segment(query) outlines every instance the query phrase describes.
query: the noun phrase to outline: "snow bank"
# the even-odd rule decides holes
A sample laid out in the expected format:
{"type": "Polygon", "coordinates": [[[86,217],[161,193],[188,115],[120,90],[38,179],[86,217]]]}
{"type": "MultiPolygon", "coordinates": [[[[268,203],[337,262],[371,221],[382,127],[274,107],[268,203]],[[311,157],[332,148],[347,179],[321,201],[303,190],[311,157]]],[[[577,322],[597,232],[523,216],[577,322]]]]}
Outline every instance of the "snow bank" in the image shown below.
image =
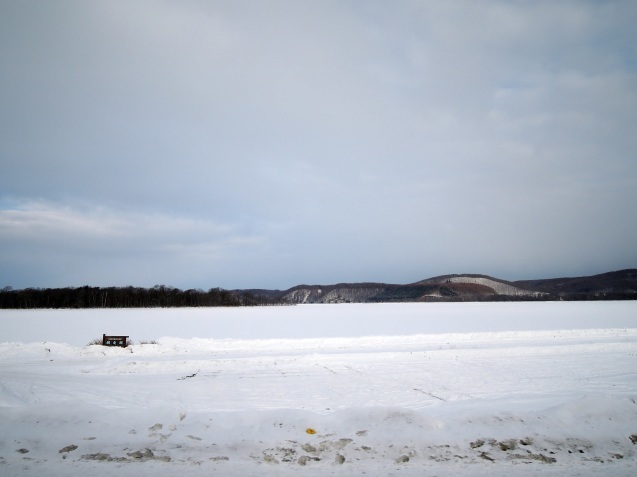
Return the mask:
{"type": "MultiPolygon", "coordinates": [[[[325,323],[334,323],[331,311],[355,324],[377,319],[377,325],[363,327],[358,336],[344,336],[355,328],[344,323],[338,330],[343,336],[304,336],[294,339],[295,330],[269,331],[266,322],[234,339],[226,336],[209,337],[206,327],[199,338],[187,338],[196,325],[210,318],[210,310],[178,311],[183,324],[182,336],[158,335],[159,344],[135,345],[125,349],[72,345],[42,340],[37,326],[23,331],[27,339],[0,343],[0,475],[173,475],[274,476],[311,475],[543,475],[635,475],[637,455],[637,329],[626,316],[635,306],[609,303],[604,307],[556,307],[566,313],[558,317],[553,306],[530,308],[552,314],[552,330],[539,318],[536,329],[524,330],[530,323],[515,324],[503,317],[528,316],[527,304],[453,307],[445,311],[452,322],[434,328],[418,307],[319,306],[283,307],[283,323],[314,321],[319,311],[325,323]],[[481,323],[459,333],[460,322],[472,323],[478,316],[481,323]],[[499,319],[487,320],[491,308],[499,319]],[[566,327],[576,317],[580,326],[566,327]]],[[[100,325],[111,331],[129,312],[112,311],[99,314],[100,325]]],[[[58,329],[70,326],[78,315],[55,313],[58,329]]],[[[159,310],[158,333],[170,330],[169,314],[159,310]]],[[[31,315],[31,323],[52,318],[48,311],[31,315]]],[[[140,319],[149,323],[153,315],[142,313],[140,319]]]]}

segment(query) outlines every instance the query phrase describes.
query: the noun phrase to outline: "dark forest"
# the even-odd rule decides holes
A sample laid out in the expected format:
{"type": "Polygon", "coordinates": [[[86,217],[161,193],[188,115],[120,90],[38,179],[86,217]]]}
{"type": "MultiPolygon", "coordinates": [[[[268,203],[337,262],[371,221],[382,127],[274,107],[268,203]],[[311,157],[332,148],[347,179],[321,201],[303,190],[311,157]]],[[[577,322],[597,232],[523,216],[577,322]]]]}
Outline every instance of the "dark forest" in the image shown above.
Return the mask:
{"type": "Polygon", "coordinates": [[[206,291],[199,289],[182,290],[164,285],[158,285],[151,288],[132,287],[109,287],[105,288],[85,286],[81,287],[53,288],[30,288],[19,290],[14,290],[9,287],[0,290],[0,308],[5,309],[68,308],[143,308],[166,307],[216,307],[257,306],[279,304],[278,300],[262,296],[257,296],[241,291],[230,291],[218,288],[213,288],[206,291]]]}

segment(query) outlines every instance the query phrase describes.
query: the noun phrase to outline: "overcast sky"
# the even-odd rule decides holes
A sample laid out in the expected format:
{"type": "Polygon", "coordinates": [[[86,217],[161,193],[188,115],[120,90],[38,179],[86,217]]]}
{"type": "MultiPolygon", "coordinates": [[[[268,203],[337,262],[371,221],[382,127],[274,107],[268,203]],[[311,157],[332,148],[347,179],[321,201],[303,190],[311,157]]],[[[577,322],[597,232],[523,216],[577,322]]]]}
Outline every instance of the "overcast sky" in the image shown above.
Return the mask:
{"type": "Polygon", "coordinates": [[[622,1],[390,1],[304,0],[56,1],[0,0],[0,287],[116,286],[165,284],[181,288],[287,288],[295,285],[363,281],[406,283],[445,273],[485,273],[509,280],[593,274],[637,265],[637,1],[622,1]]]}

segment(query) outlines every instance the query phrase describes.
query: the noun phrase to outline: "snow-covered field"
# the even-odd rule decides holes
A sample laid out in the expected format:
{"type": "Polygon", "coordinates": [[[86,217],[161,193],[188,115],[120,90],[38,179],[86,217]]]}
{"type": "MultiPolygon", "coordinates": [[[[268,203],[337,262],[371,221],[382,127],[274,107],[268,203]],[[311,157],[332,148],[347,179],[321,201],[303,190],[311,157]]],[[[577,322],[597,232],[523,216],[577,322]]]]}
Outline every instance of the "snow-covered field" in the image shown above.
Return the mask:
{"type": "Polygon", "coordinates": [[[571,475],[637,475],[637,302],[548,303],[309,305],[291,307],[128,310],[0,310],[0,476],[144,475],[297,476],[571,475]],[[133,340],[156,339],[160,344],[137,344],[123,350],[84,345],[103,334],[129,334],[133,340]]]}

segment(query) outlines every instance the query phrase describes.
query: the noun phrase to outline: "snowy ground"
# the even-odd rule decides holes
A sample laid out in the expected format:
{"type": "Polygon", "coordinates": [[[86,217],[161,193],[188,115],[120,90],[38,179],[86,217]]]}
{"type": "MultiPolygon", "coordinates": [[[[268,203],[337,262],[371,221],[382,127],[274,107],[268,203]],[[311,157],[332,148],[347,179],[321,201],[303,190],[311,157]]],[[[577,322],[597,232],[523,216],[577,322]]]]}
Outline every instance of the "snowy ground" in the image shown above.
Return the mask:
{"type": "Polygon", "coordinates": [[[0,311],[0,476],[140,475],[299,476],[346,475],[350,476],[519,475],[637,475],[637,302],[549,303],[320,305],[234,309],[0,311]],[[104,333],[130,335],[133,340],[158,339],[159,344],[135,345],[123,350],[83,345],[104,333]]]}

